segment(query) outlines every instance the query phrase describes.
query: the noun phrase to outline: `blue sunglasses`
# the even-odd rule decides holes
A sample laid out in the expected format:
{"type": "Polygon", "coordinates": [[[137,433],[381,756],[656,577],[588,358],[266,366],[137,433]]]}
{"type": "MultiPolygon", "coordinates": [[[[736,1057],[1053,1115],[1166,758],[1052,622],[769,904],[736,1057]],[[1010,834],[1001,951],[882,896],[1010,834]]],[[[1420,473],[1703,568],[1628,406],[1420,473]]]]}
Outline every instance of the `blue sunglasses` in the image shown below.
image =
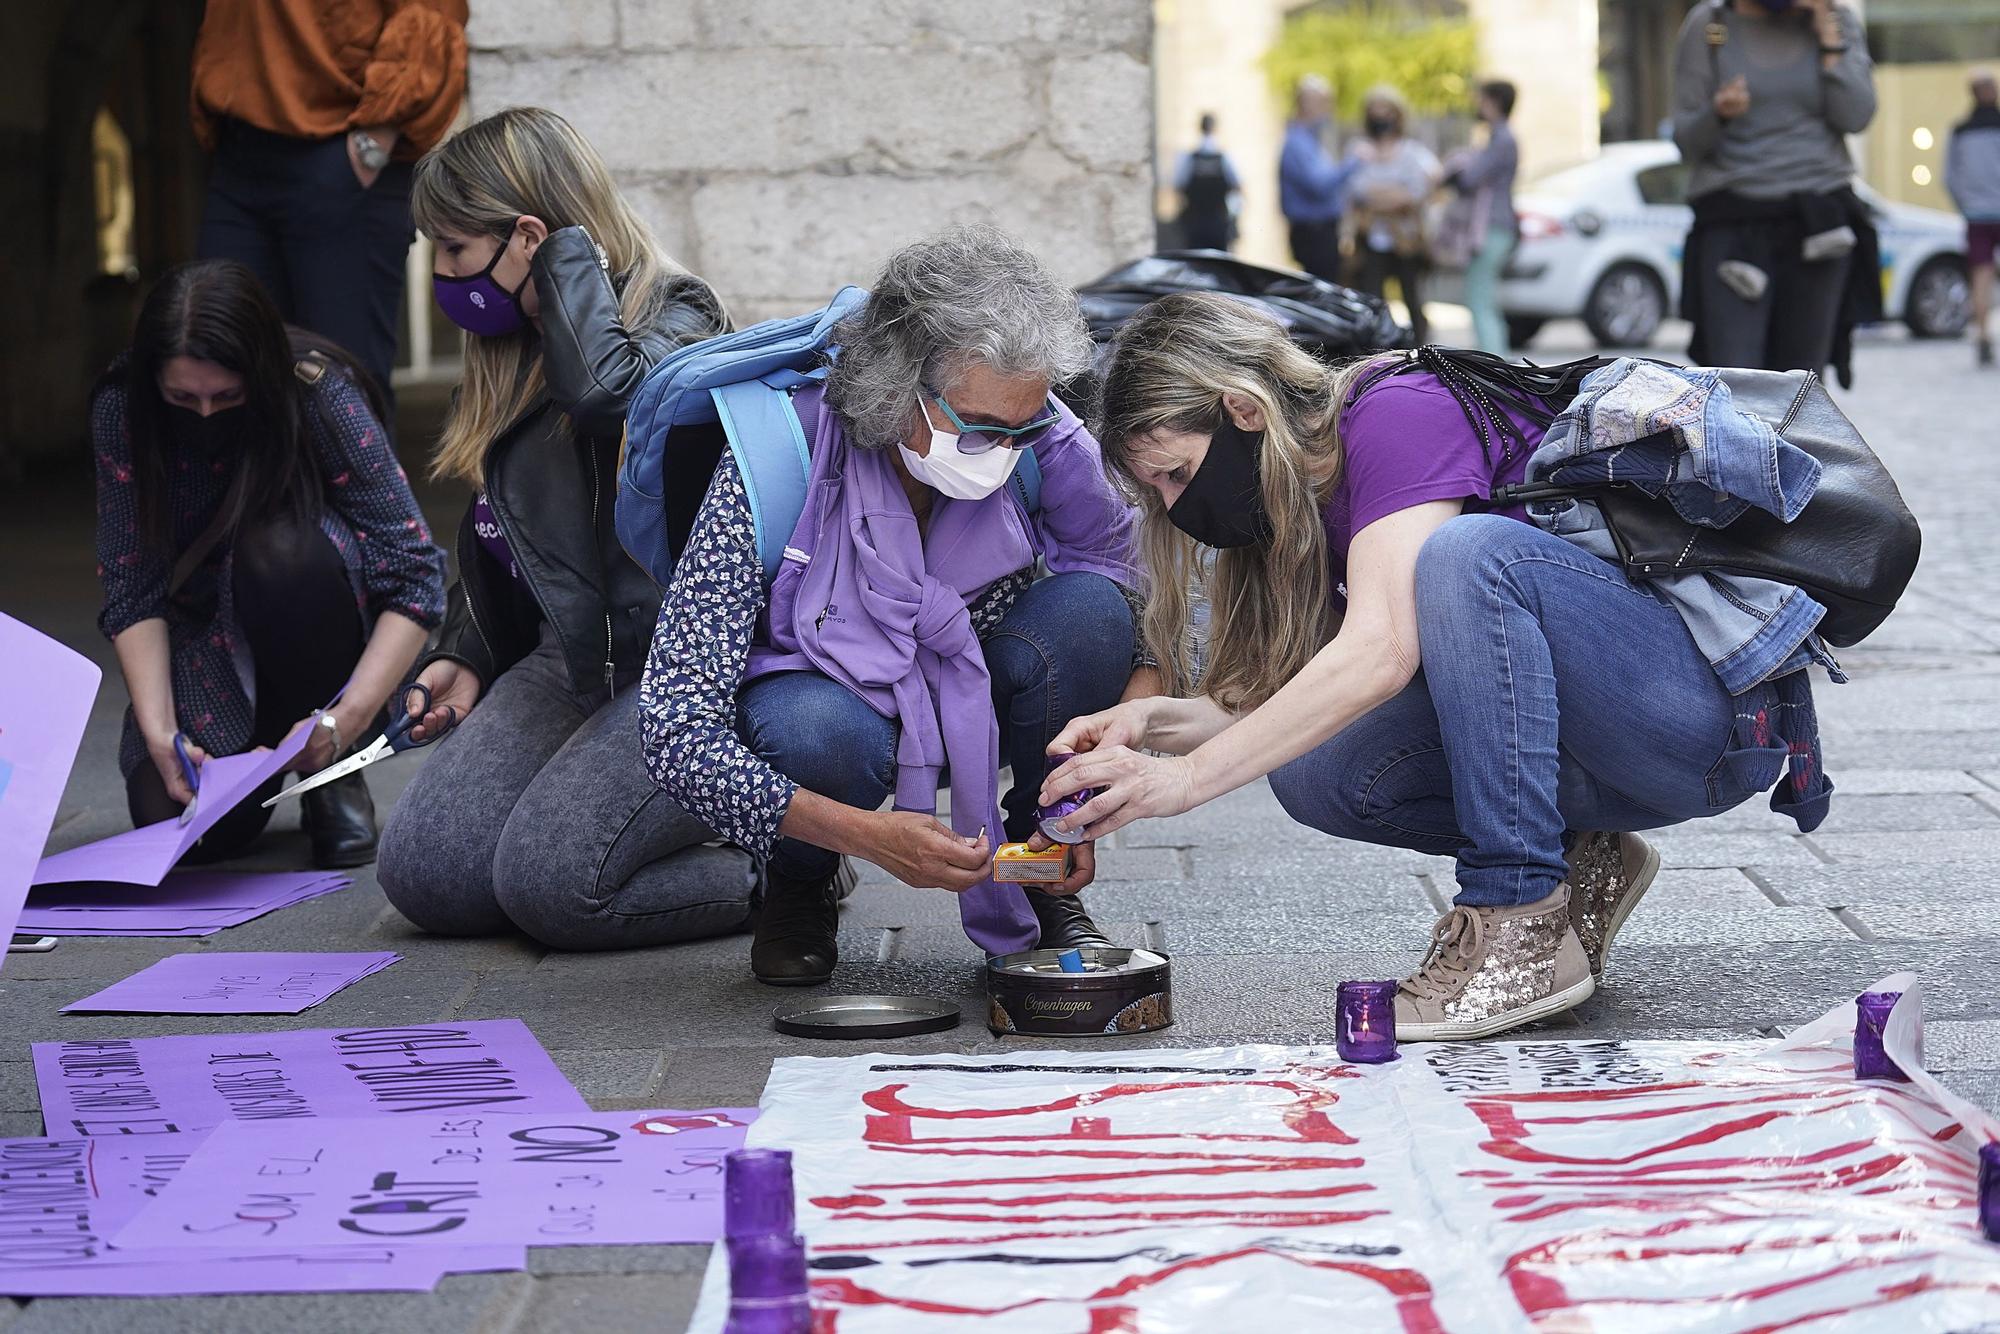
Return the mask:
{"type": "Polygon", "coordinates": [[[976,456],[1000,447],[1019,449],[1031,445],[1034,437],[1059,421],[1062,415],[1052,396],[1045,401],[1043,414],[1022,425],[1011,427],[988,424],[968,424],[961,419],[942,394],[926,385],[925,390],[942,410],[957,432],[958,450],[963,454],[976,456]]]}

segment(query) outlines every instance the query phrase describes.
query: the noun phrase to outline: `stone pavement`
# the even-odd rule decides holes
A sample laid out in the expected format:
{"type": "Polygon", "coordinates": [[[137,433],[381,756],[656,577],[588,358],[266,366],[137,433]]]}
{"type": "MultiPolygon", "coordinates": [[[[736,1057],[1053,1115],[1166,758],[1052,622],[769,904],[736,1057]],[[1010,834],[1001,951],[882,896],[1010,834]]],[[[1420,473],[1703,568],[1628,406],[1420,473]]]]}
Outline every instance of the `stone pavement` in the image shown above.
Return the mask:
{"type": "MultiPolygon", "coordinates": [[[[1926,560],[1907,602],[1867,646],[1842,654],[1855,683],[1819,689],[1828,763],[1840,793],[1822,830],[1802,837],[1758,803],[1658,837],[1669,866],[1622,936],[1607,985],[1586,1006],[1539,1029],[1548,1036],[1775,1036],[1898,967],[1918,968],[1931,986],[1926,1056],[1948,1084],[2000,1108],[2000,687],[2000,552],[1993,544],[2000,478],[1993,466],[2000,376],[1974,374],[1968,349],[1883,339],[1860,350],[1858,390],[1836,394],[1894,470],[1926,531],[1926,560]]],[[[770,1030],[777,993],[749,980],[742,937],[653,952],[551,954],[520,940],[435,940],[412,932],[363,869],[351,889],[202,941],[68,940],[51,954],[10,956],[0,979],[0,1135],[35,1135],[41,1129],[26,1043],[54,1037],[521,1017],[595,1106],[615,1109],[756,1102],[773,1056],[835,1052],[770,1030]],[[296,1018],[59,1017],[58,1007],[171,952],[302,948],[399,950],[407,959],[296,1018]]],[[[1124,1045],[1328,1041],[1336,980],[1405,972],[1451,891],[1449,864],[1415,854],[1337,843],[1290,823],[1261,784],[1181,819],[1128,831],[1100,853],[1100,883],[1086,897],[1116,939],[1168,949],[1176,961],[1178,1026],[1124,1045]]],[[[0,1302],[4,1334],[214,1330],[659,1331],[682,1327],[705,1262],[705,1247],[535,1250],[528,1273],[452,1277],[434,1294],[0,1302]]],[[[123,695],[109,648],[95,633],[87,477],[11,496],[0,519],[0,605],[103,661],[108,676],[52,842],[60,849],[118,830],[125,818],[113,758],[123,695]]],[[[877,1044],[895,1052],[1018,1050],[980,1026],[979,968],[946,895],[905,890],[872,873],[844,913],[839,991],[931,992],[960,1002],[967,1021],[953,1033],[877,1044]]],[[[302,865],[304,841],[289,814],[247,865],[302,865]]],[[[417,760],[378,766],[374,792],[385,810],[417,760]]],[[[1578,349],[1546,345],[1535,354],[1550,361],[1578,349]]],[[[427,495],[435,517],[456,502],[427,495]]]]}

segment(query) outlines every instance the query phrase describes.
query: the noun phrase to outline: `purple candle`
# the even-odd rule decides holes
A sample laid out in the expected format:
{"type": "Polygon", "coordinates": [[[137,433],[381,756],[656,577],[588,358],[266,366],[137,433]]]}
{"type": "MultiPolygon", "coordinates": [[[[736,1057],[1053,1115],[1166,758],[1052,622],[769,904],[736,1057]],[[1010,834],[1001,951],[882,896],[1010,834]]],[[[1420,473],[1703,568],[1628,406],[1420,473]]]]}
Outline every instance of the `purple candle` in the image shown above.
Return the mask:
{"type": "Polygon", "coordinates": [[[725,1159],[724,1205],[725,1209],[725,1237],[732,1239],[764,1235],[790,1236],[795,1230],[795,1211],[791,1153],[785,1150],[747,1149],[730,1152],[725,1159]]]}
{"type": "Polygon", "coordinates": [[[725,1334],[810,1334],[812,1321],[803,1237],[766,1234],[727,1239],[731,1298],[725,1334]]]}
{"type": "Polygon", "coordinates": [[[1884,1031],[1892,1010],[1902,992],[1871,992],[1860,995],[1856,1000],[1857,1018],[1853,1046],[1855,1076],[1861,1079],[1881,1079],[1909,1083],[1909,1077],[1887,1054],[1884,1047],[1884,1031]]]}
{"type": "MultiPolygon", "coordinates": [[[[1064,844],[1078,844],[1086,841],[1083,830],[1060,831],[1055,828],[1055,822],[1073,815],[1098,794],[1094,789],[1085,789],[1038,809],[1038,826],[1042,834],[1054,842],[1064,844]]],[[[1049,756],[1046,773],[1052,773],[1063,764],[1074,758],[1073,754],[1064,753],[1049,756]]]]}
{"type": "Polygon", "coordinates": [[[1356,1063],[1381,1063],[1396,1060],[1394,997],[1398,984],[1394,981],[1341,981],[1337,988],[1336,1046],[1341,1059],[1356,1063]]]}
{"type": "Polygon", "coordinates": [[[1979,1152],[1978,1205],[1981,1227],[1987,1240],[2000,1244],[2000,1142],[1989,1142],[1981,1147],[1979,1152]]]}

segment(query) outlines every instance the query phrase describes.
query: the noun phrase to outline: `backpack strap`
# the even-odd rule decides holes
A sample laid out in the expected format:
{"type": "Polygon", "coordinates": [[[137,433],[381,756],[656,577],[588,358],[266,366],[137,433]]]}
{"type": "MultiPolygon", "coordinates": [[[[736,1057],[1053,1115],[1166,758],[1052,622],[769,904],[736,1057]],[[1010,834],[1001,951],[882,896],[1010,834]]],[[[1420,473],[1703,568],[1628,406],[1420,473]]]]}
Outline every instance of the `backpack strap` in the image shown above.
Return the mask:
{"type": "Polygon", "coordinates": [[[811,461],[802,425],[787,388],[774,387],[761,378],[715,387],[709,391],[743,482],[751,510],[759,557],[767,586],[774,580],[786,546],[805,506],[811,461]]]}
{"type": "Polygon", "coordinates": [[[1022,451],[1022,455],[1010,476],[1009,481],[1025,513],[1032,518],[1039,510],[1042,480],[1038,461],[1031,447],[1022,451]]]}

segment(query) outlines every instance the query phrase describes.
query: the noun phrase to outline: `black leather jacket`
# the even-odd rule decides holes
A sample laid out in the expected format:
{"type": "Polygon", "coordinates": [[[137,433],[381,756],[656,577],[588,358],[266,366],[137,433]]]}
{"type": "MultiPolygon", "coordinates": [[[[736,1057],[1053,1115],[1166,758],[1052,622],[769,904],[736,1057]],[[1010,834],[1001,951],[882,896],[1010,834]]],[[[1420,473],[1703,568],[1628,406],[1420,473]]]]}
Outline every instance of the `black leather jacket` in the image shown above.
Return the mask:
{"type": "Polygon", "coordinates": [[[624,553],[614,532],[613,513],[624,414],[648,370],[670,350],[728,328],[714,293],[699,278],[684,277],[654,328],[632,331],[623,326],[617,293],[596,245],[581,226],[557,230],[536,250],[531,268],[540,302],[542,358],[547,393],[494,439],[485,459],[486,496],[522,576],[517,582],[477,541],[469,502],[456,539],[458,578],[448,591],[446,615],[436,644],[418,666],[449,657],[477,671],[484,688],[534,648],[546,621],[562,650],[573,688],[585,694],[642,671],[662,597],[647,573],[624,553]]]}

